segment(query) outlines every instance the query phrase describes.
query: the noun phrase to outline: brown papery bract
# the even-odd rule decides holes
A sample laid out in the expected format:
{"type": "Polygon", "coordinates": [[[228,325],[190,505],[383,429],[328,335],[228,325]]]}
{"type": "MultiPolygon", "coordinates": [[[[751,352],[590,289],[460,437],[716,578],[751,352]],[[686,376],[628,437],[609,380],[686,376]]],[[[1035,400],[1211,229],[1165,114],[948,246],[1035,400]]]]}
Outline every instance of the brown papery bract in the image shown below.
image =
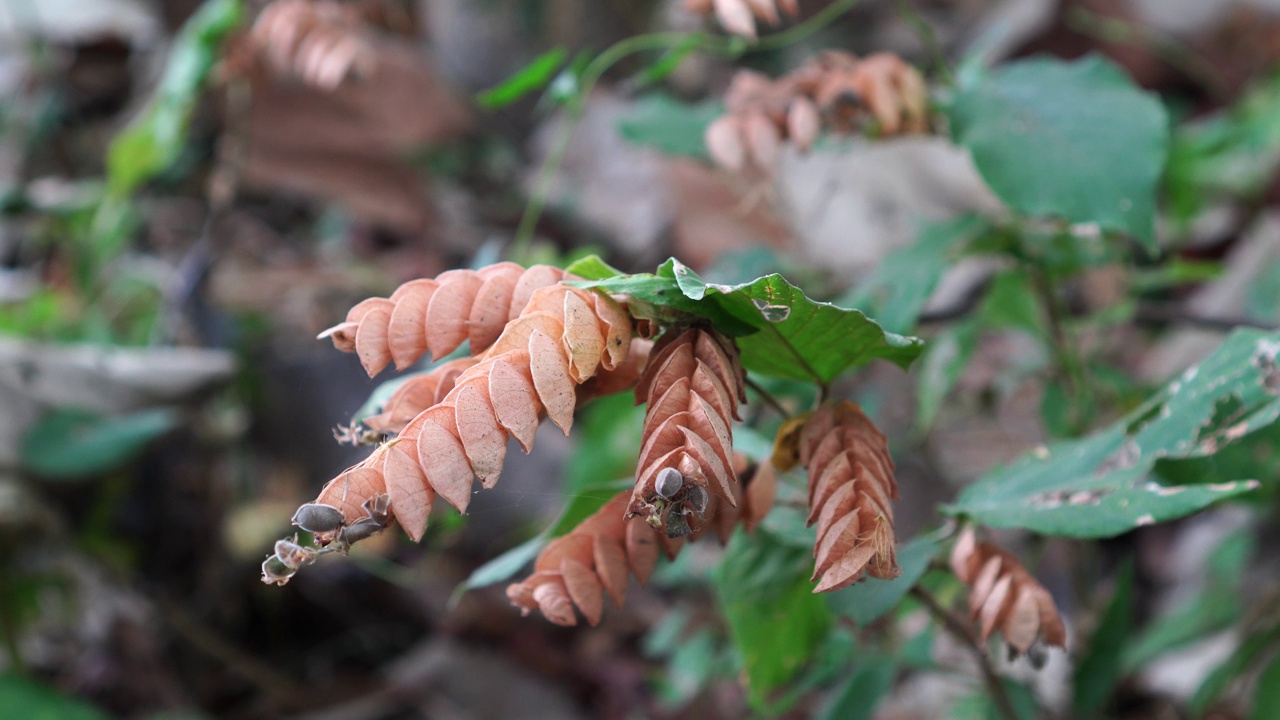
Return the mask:
{"type": "Polygon", "coordinates": [[[817,524],[814,579],[819,581],[813,592],[836,591],[857,581],[865,574],[886,579],[898,576],[901,571],[897,564],[891,501],[897,498],[897,487],[886,438],[856,404],[844,401],[823,406],[809,418],[799,436],[800,462],[807,468],[809,476],[809,524],[817,524]]]}
{"type": "MultiPolygon", "coordinates": [[[[443,357],[467,341],[472,355],[478,356],[497,341],[511,321],[522,315],[536,291],[575,277],[558,268],[539,264],[527,269],[514,263],[503,262],[477,270],[450,270],[432,279],[418,279],[403,284],[388,298],[372,298],[362,301],[350,310],[345,321],[321,333],[320,337],[330,337],[337,349],[357,353],[366,371],[372,378],[393,361],[397,369],[406,369],[426,353],[435,358],[443,357]]],[[[597,295],[584,296],[588,308],[573,307],[568,321],[573,324],[579,316],[589,325],[591,311],[598,309],[597,295]]],[[[561,307],[556,313],[563,316],[566,311],[561,307]]]]}
{"type": "MultiPolygon", "coordinates": [[[[513,436],[528,453],[541,418],[548,417],[567,434],[572,423],[578,387],[601,371],[625,369],[631,346],[631,318],[623,307],[604,293],[551,284],[528,294],[524,312],[507,324],[483,357],[469,365],[442,366],[436,387],[424,387],[421,395],[402,397],[400,403],[422,403],[428,390],[437,394],[446,381],[453,385],[441,399],[412,416],[394,439],[379,447],[369,459],[327,484],[320,501],[340,508],[349,522],[359,518],[361,503],[380,492],[388,493],[396,519],[415,541],[424,533],[430,508],[437,495],[465,513],[476,477],[486,489],[495,485],[503,467],[508,440],[513,436]]],[[[406,411],[397,407],[395,419],[406,411]]],[[[634,368],[622,372],[636,374],[634,368]]]]}
{"type": "Polygon", "coordinates": [[[1066,633],[1061,616],[1050,594],[1022,565],[1012,554],[989,542],[977,542],[974,530],[968,526],[953,547],[951,566],[957,577],[971,588],[968,600],[971,617],[980,622],[981,640],[985,643],[995,629],[1001,630],[1009,646],[1018,653],[1027,653],[1038,639],[1051,646],[1065,647],[1066,633]]]}
{"type": "Polygon", "coordinates": [[[738,405],[746,400],[744,388],[745,376],[733,341],[710,328],[696,326],[668,332],[655,344],[647,366],[636,387],[637,404],[647,403],[634,491],[627,509],[628,516],[641,515],[656,528],[680,536],[667,525],[672,511],[688,516],[687,509],[699,523],[703,514],[694,500],[698,489],[732,506],[737,506],[731,431],[732,420],[739,419],[738,405]],[[663,496],[656,491],[658,475],[669,468],[679,472],[684,482],[678,494],[663,496]]]}
{"type": "Polygon", "coordinates": [[[872,119],[879,135],[928,132],[928,89],[920,72],[892,53],[881,53],[862,58],[843,52],[824,52],[796,70],[776,80],[750,70],[737,71],[724,96],[726,114],[710,123],[703,138],[712,160],[726,170],[769,176],[783,141],[791,141],[801,152],[810,148],[823,129],[844,134],[862,131],[872,119]]]}
{"type": "Polygon", "coordinates": [[[754,40],[757,36],[756,23],[757,19],[775,26],[781,23],[781,12],[795,18],[799,13],[798,0],[685,0],[684,6],[686,10],[701,15],[715,14],[721,25],[731,33],[754,40]]]}

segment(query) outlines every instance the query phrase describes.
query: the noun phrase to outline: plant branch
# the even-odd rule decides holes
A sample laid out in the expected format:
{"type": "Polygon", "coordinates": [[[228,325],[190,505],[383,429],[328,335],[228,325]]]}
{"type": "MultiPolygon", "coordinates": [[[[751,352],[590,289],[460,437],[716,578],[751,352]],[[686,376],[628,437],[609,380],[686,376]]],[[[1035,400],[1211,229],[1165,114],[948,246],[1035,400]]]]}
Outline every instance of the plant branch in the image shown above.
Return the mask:
{"type": "Polygon", "coordinates": [[[767,405],[771,407],[785,419],[791,417],[792,413],[785,408],[780,401],[770,392],[748,375],[744,383],[755,392],[760,395],[767,405]]]}
{"type": "Polygon", "coordinates": [[[921,602],[929,611],[931,615],[973,653],[978,662],[984,683],[1001,716],[1006,720],[1019,720],[1019,716],[1000,676],[996,673],[980,640],[971,627],[941,605],[928,591],[917,585],[911,589],[910,594],[921,602]]]}
{"type": "Polygon", "coordinates": [[[899,15],[917,34],[934,67],[937,74],[946,85],[954,85],[954,74],[933,28],[919,13],[914,6],[912,0],[894,0],[899,15]]]}

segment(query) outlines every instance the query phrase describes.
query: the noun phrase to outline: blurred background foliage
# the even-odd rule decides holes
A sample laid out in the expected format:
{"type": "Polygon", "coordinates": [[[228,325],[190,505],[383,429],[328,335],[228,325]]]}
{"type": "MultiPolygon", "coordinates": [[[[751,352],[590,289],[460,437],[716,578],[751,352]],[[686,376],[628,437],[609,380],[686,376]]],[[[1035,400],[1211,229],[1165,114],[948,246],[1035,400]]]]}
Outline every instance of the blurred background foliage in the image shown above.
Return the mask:
{"type": "MultiPolygon", "coordinates": [[[[992,654],[1020,717],[1273,717],[1280,702],[1280,567],[1264,550],[1276,537],[1276,371],[1255,350],[1280,323],[1280,10],[1274,1],[805,0],[798,19],[751,47],[667,1],[353,0],[336,4],[314,58],[271,52],[271,33],[249,31],[268,3],[251,0],[0,0],[0,700],[0,718],[803,717],[987,718],[998,712],[964,649],[930,621],[912,585],[950,605],[965,588],[938,567],[940,507],[1010,530],[999,533],[1056,596],[1071,629],[1071,646],[1038,672],[992,654]],[[356,302],[412,278],[508,258],[565,265],[594,251],[625,272],[649,271],[674,254],[712,283],[740,283],[778,271],[813,297],[864,310],[889,330],[930,340],[911,373],[878,362],[834,390],[859,401],[891,437],[904,495],[898,509],[903,577],[817,597],[809,593],[803,478],[784,477],[778,507],[754,534],[690,547],[597,628],[568,630],[517,616],[497,585],[628,481],[643,413],[623,395],[584,408],[574,442],[544,432],[535,455],[513,459],[501,488],[477,496],[469,516],[437,512],[421,546],[390,532],[278,589],[259,584],[257,565],[298,504],[363,453],[333,441],[332,429],[369,413],[380,382],[365,380],[356,360],[312,339],[356,302]],[[908,139],[824,138],[807,156],[787,149],[763,186],[711,169],[702,141],[735,68],[782,75],[824,49],[898,53],[928,74],[940,133],[908,139]],[[1075,491],[1073,468],[1108,442],[1142,432],[1157,440],[1115,475],[1186,487],[1165,523],[1084,524],[1065,513],[1041,527],[1016,518],[1027,496],[989,491],[1030,476],[1031,491],[1075,491]],[[1178,375],[1206,357],[1239,374],[1240,390],[1178,375]],[[1036,117],[1061,146],[1027,132],[991,133],[1006,117],[1036,117]]],[[[755,396],[737,447],[755,458],[768,454],[775,421],[755,396]]],[[[810,406],[815,388],[792,380],[761,381],[792,410],[810,406]]]]}

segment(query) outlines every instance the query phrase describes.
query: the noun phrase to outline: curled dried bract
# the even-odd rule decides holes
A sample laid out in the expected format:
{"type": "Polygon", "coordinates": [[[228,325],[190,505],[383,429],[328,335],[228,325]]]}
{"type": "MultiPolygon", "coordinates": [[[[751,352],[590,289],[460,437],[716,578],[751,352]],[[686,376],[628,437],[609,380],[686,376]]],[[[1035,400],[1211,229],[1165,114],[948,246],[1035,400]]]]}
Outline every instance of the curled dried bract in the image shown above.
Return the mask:
{"type": "Polygon", "coordinates": [[[510,322],[521,315],[537,290],[574,278],[557,267],[538,265],[526,269],[514,263],[502,262],[477,270],[450,270],[432,279],[418,279],[403,284],[388,298],[370,298],[352,307],[344,322],[322,332],[319,337],[329,337],[338,349],[356,353],[371,378],[393,361],[398,370],[408,367],[425,353],[435,358],[443,357],[467,341],[472,355],[478,355],[494,344],[510,322]]]}
{"type": "Polygon", "coordinates": [[[252,42],[265,58],[267,65],[278,74],[295,77],[322,90],[332,90],[353,75],[367,75],[373,70],[374,54],[364,33],[363,21],[358,8],[352,5],[331,0],[274,0],[262,9],[250,32],[252,42]]]}
{"type": "MultiPolygon", "coordinates": [[[[475,478],[486,488],[495,485],[504,465],[508,440],[513,437],[529,452],[541,418],[548,417],[567,434],[577,402],[577,388],[598,373],[625,368],[630,357],[631,319],[624,308],[604,293],[555,284],[543,285],[526,294],[517,282],[514,295],[524,297],[523,312],[505,325],[483,356],[451,377],[452,386],[442,398],[411,417],[394,439],[379,447],[367,460],[331,481],[317,500],[340,509],[351,525],[361,517],[360,504],[382,492],[388,494],[399,523],[415,541],[424,533],[429,513],[437,494],[465,513],[475,478]]],[[[438,394],[440,387],[426,388],[438,394]]]]}
{"type": "Polygon", "coordinates": [[[814,580],[821,579],[813,592],[837,590],[856,582],[866,573],[878,578],[894,578],[902,571],[897,566],[891,501],[898,497],[893,462],[889,455],[886,438],[856,404],[845,401],[823,406],[808,419],[799,437],[800,461],[809,472],[809,524],[817,524],[814,580]]]}
{"type": "Polygon", "coordinates": [[[701,15],[714,14],[724,28],[731,33],[754,40],[757,36],[756,19],[777,26],[781,21],[781,12],[795,18],[799,13],[798,0],[685,0],[684,7],[691,12],[701,15]]]}
{"type": "Polygon", "coordinates": [[[1000,629],[1012,651],[1019,654],[1034,652],[1038,642],[1057,647],[1065,647],[1065,627],[1051,595],[1022,565],[1013,555],[989,542],[978,542],[972,527],[965,529],[955,544],[951,558],[951,567],[959,579],[971,587],[968,602],[972,618],[980,622],[982,642],[986,641],[995,630],[1000,629]]]}
{"type": "Polygon", "coordinates": [[[745,378],[733,341],[710,328],[695,326],[665,334],[656,344],[636,389],[637,401],[648,403],[642,434],[635,489],[627,509],[628,517],[640,515],[653,526],[676,538],[700,527],[705,503],[693,502],[699,493],[709,493],[730,506],[737,506],[731,430],[731,422],[738,417],[738,404],[745,401],[743,385],[745,378]],[[676,528],[671,528],[672,508],[676,508],[676,528]]]}

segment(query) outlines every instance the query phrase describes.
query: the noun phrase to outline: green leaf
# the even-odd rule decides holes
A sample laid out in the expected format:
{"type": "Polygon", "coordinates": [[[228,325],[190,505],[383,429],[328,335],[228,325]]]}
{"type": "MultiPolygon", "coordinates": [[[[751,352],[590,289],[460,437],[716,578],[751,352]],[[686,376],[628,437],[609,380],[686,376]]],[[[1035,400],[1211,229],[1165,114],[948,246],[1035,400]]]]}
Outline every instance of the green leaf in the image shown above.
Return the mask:
{"type": "Polygon", "coordinates": [[[702,38],[697,35],[690,35],[674,47],[664,52],[658,59],[643,70],[636,79],[638,87],[643,88],[662,81],[678,68],[685,58],[702,45],[702,38]]]}
{"type": "Polygon", "coordinates": [[[210,71],[219,58],[223,41],[240,23],[244,10],[241,0],[207,0],[184,25],[177,35],[157,90],[141,113],[112,141],[107,154],[108,190],[114,198],[127,197],[139,185],[169,168],[182,152],[191,116],[210,71]]]}
{"type": "Polygon", "coordinates": [[[85,703],[62,695],[55,690],[22,677],[12,672],[0,673],[0,717],[27,720],[107,720],[108,715],[85,703]]]}
{"type": "Polygon", "coordinates": [[[523,68],[496,86],[478,94],[476,98],[478,104],[486,108],[494,109],[507,106],[542,88],[552,81],[558,71],[564,64],[568,57],[567,49],[558,47],[539,56],[523,68]]]}
{"type": "Polygon", "coordinates": [[[673,259],[659,268],[657,274],[628,275],[573,284],[583,287],[599,287],[614,293],[625,293],[631,297],[633,312],[643,313],[640,302],[657,309],[655,316],[662,317],[662,310],[690,313],[707,318],[720,331],[738,338],[743,364],[749,370],[774,377],[828,383],[842,372],[875,359],[890,360],[905,368],[919,355],[924,345],[920,339],[885,332],[878,324],[859,311],[815,301],[777,273],[738,285],[707,284],[690,269],[673,259]]]}
{"type": "Polygon", "coordinates": [[[1157,98],[1136,88],[1123,72],[1100,57],[1092,56],[1073,62],[1050,59],[1031,59],[1007,63],[972,86],[960,89],[947,109],[954,139],[971,151],[978,171],[998,196],[1016,211],[1035,216],[1057,216],[1073,223],[1086,223],[1131,234],[1152,251],[1158,249],[1154,235],[1156,191],[1166,159],[1169,137],[1166,112],[1157,98]]]}
{"type": "Polygon", "coordinates": [[[117,417],[103,417],[82,409],[58,409],[48,414],[30,429],[23,440],[20,455],[24,469],[46,478],[71,480],[89,477],[117,468],[132,459],[154,440],[167,433],[179,424],[178,413],[167,409],[148,410],[117,417]]]}
{"type": "Polygon", "coordinates": [[[533,561],[549,540],[545,535],[539,535],[524,542],[490,560],[474,570],[458,587],[454,592],[455,598],[465,592],[510,580],[523,568],[533,561]]]}
{"type": "Polygon", "coordinates": [[[615,277],[625,274],[608,264],[597,255],[592,254],[579,259],[570,264],[565,268],[566,272],[582,277],[588,280],[601,280],[615,277]]]}
{"type": "Polygon", "coordinates": [[[855,288],[840,304],[858,308],[875,318],[887,330],[900,333],[911,332],[915,327],[921,313],[943,273],[953,265],[970,241],[991,227],[989,221],[982,216],[966,215],[955,219],[923,226],[914,243],[886,256],[873,276],[866,282],[855,288]]]}
{"type": "Polygon", "coordinates": [[[908,593],[926,571],[938,548],[938,541],[928,536],[922,536],[902,545],[898,550],[897,556],[902,572],[899,577],[888,580],[868,578],[849,587],[827,595],[828,605],[835,614],[851,617],[859,626],[866,626],[893,610],[908,593]]]}
{"type": "MultiPolygon", "coordinates": [[[[1211,704],[1229,687],[1234,680],[1250,670],[1261,657],[1274,650],[1280,645],[1280,625],[1263,629],[1254,629],[1244,634],[1242,642],[1228,658],[1207,676],[1193,695],[1189,703],[1190,710],[1194,717],[1203,717],[1211,704]]],[[[1254,714],[1254,717],[1261,719],[1267,717],[1254,714]]]]}
{"type": "Polygon", "coordinates": [[[920,364],[917,389],[918,401],[916,423],[918,430],[926,430],[932,425],[943,402],[963,373],[976,349],[979,336],[979,326],[975,319],[952,325],[931,339],[920,364]]]}
{"type": "Polygon", "coordinates": [[[1219,500],[1241,495],[1259,487],[1257,479],[1237,476],[1218,483],[1162,485],[1151,474],[1158,460],[1164,466],[1207,457],[1274,423],[1280,413],[1280,374],[1275,361],[1280,349],[1280,334],[1238,329],[1206,360],[1164,387],[1145,404],[1112,425],[1086,437],[1041,448],[1006,467],[997,469],[967,488],[945,512],[970,516],[983,524],[998,528],[1021,528],[1044,534],[1084,538],[1111,537],[1141,526],[1189,515],[1219,500]]]}
{"type": "Polygon", "coordinates": [[[1280,653],[1271,659],[1271,661],[1258,677],[1254,699],[1254,707],[1252,717],[1260,720],[1268,718],[1280,718],[1280,653]]]}
{"type": "Polygon", "coordinates": [[[1126,672],[1134,671],[1163,654],[1189,644],[1228,627],[1241,617],[1243,610],[1238,595],[1230,590],[1238,587],[1247,561],[1252,554],[1253,538],[1250,532],[1240,531],[1229,536],[1214,551],[1208,563],[1208,575],[1194,597],[1172,611],[1159,618],[1124,648],[1123,665],[1126,672]]]}
{"type": "Polygon", "coordinates": [[[1117,576],[1116,587],[1111,600],[1098,626],[1090,639],[1088,649],[1077,668],[1074,676],[1073,707],[1079,717],[1097,717],[1108,701],[1114,688],[1122,677],[1124,649],[1129,641],[1133,620],[1133,562],[1126,562],[1117,576]]]}
{"type": "Polygon", "coordinates": [[[709,157],[703,139],[706,127],[724,112],[722,105],[714,101],[707,101],[694,105],[679,102],[662,93],[651,93],[635,103],[626,119],[619,122],[618,129],[623,139],[638,145],[652,147],[665,154],[705,159],[709,157]]]}
{"type": "Polygon", "coordinates": [[[833,621],[823,599],[813,594],[807,575],[812,564],[811,551],[778,543],[765,532],[744,533],[740,529],[731,540],[714,578],[717,595],[733,641],[741,656],[749,687],[749,699],[754,706],[762,707],[770,693],[795,677],[826,638],[833,621]]]}
{"type": "Polygon", "coordinates": [[[1046,322],[1042,314],[1040,301],[1030,282],[1026,272],[1008,271],[995,275],[978,312],[983,324],[989,328],[1021,330],[1035,337],[1047,337],[1046,322]]]}
{"type": "Polygon", "coordinates": [[[897,669],[895,661],[888,657],[874,657],[866,659],[843,686],[836,692],[817,717],[821,720],[868,720],[874,716],[876,707],[892,688],[897,669]]]}

